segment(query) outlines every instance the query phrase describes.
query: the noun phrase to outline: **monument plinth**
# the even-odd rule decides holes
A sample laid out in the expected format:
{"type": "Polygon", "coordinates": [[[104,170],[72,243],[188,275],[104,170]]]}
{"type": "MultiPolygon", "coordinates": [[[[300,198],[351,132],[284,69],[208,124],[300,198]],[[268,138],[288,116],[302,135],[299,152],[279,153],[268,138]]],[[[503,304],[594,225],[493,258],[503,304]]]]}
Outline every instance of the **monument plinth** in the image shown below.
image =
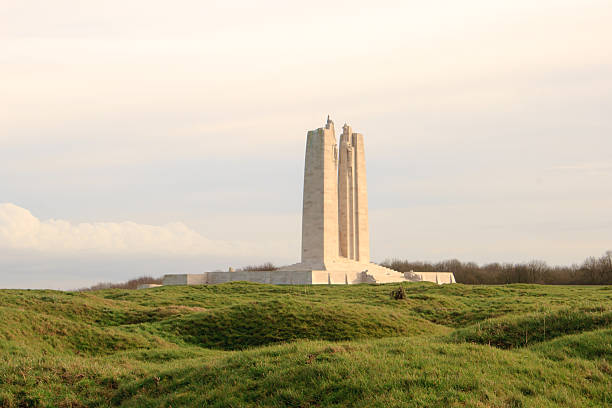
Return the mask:
{"type": "Polygon", "coordinates": [[[370,262],[368,207],[364,138],[362,134],[352,132],[351,126],[344,124],[338,147],[333,120],[328,117],[325,126],[307,133],[304,177],[301,262],[272,271],[207,272],[202,274],[180,275],[165,275],[164,285],[222,283],[232,281],[248,281],[275,284],[339,284],[380,283],[410,281],[429,281],[437,283],[455,283],[453,273],[435,272],[398,272],[370,262]]]}

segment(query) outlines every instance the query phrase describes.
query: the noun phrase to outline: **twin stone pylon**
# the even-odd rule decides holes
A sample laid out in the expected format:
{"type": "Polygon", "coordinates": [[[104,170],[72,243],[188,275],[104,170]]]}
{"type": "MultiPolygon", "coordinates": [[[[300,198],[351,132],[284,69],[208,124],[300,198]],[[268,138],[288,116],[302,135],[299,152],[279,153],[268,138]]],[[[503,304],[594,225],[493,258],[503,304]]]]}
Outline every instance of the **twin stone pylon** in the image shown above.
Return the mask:
{"type": "Polygon", "coordinates": [[[344,125],[339,148],[336,140],[334,124],[328,117],[325,127],[308,132],[307,138],[304,183],[302,230],[302,264],[325,270],[331,264],[337,262],[339,258],[369,263],[369,241],[367,195],[367,189],[363,135],[351,132],[349,125],[344,125]]]}
{"type": "Polygon", "coordinates": [[[366,177],[364,139],[362,134],[352,132],[351,127],[345,124],[338,145],[333,122],[328,118],[325,126],[308,132],[307,136],[304,179],[301,263],[287,266],[281,270],[313,271],[313,281],[323,279],[314,275],[315,272],[326,272],[330,283],[355,283],[363,281],[364,274],[376,274],[376,281],[386,281],[381,275],[393,275],[394,281],[403,280],[403,275],[398,272],[370,263],[367,184],[366,177]],[[331,280],[342,280],[342,282],[331,282],[331,280]]]}

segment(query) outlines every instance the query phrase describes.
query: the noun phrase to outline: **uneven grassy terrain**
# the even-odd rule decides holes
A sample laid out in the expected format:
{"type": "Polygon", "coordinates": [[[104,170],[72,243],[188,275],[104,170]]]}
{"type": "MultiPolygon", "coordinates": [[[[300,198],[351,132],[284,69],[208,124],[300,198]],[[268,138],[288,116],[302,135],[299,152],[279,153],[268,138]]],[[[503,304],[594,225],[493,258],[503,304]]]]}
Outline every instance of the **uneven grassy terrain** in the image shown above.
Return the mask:
{"type": "Polygon", "coordinates": [[[268,407],[559,407],[612,407],[612,286],[570,287],[526,285],[486,286],[404,284],[405,299],[395,300],[389,294],[400,285],[312,286],[273,286],[245,283],[223,285],[190,287],[165,287],[136,291],[114,289],[81,293],[15,290],[0,291],[0,407],[73,407],[96,406],[154,407],[268,407]]]}

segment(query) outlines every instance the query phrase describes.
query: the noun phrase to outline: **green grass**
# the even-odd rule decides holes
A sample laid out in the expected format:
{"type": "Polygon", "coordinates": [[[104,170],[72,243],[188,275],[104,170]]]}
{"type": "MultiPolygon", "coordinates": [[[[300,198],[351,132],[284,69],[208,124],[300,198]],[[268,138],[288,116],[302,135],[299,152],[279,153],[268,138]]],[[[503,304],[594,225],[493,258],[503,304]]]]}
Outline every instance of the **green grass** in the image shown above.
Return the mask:
{"type": "Polygon", "coordinates": [[[152,324],[138,326],[158,335],[180,343],[194,344],[202,347],[229,350],[241,349],[303,339],[317,339],[333,341],[426,334],[447,333],[448,329],[411,314],[409,310],[385,308],[355,304],[351,305],[339,304],[332,306],[300,300],[275,300],[247,303],[171,318],[152,324]]]}
{"type": "Polygon", "coordinates": [[[273,286],[243,283],[190,287],[164,287],[140,291],[107,290],[82,293],[0,290],[0,407],[183,407],[454,407],[612,407],[612,287],[567,287],[528,285],[485,286],[405,284],[406,300],[393,300],[389,293],[399,285],[311,286],[273,286]]]}
{"type": "Polygon", "coordinates": [[[473,324],[465,328],[458,329],[450,336],[457,342],[471,342],[481,344],[486,344],[505,349],[527,346],[534,343],[542,342],[570,334],[578,333],[612,326],[612,304],[604,306],[568,308],[514,316],[507,316],[487,320],[473,324]]]}

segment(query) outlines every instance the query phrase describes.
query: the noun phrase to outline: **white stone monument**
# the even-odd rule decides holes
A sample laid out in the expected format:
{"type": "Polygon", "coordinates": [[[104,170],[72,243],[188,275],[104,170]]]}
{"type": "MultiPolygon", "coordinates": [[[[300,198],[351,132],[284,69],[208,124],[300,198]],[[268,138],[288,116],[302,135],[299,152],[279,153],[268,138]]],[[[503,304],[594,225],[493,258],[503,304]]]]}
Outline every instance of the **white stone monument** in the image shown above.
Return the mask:
{"type": "Polygon", "coordinates": [[[348,125],[344,124],[339,149],[336,139],[334,124],[328,116],[326,126],[308,132],[307,137],[304,179],[301,262],[272,271],[207,272],[202,274],[180,275],[165,275],[164,285],[222,283],[232,281],[249,281],[274,284],[339,284],[380,283],[410,281],[428,281],[438,283],[455,283],[453,273],[435,272],[398,272],[370,262],[367,189],[364,142],[363,135],[352,131],[348,125]]]}

